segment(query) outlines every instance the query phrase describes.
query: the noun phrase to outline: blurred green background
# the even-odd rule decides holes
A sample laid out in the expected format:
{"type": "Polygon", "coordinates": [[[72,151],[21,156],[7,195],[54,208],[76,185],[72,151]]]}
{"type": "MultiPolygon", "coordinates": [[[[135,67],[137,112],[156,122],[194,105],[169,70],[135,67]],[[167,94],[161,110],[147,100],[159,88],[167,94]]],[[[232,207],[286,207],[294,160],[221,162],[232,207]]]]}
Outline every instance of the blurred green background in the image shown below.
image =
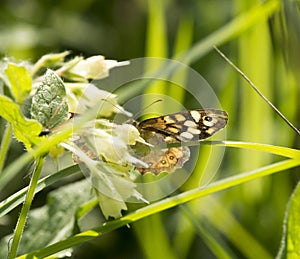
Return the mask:
{"type": "MultiPolygon", "coordinates": [[[[216,93],[224,110],[229,113],[229,124],[226,131],[228,140],[258,142],[298,148],[299,138],[224,60],[213,50],[212,45],[217,45],[248,75],[259,88],[296,126],[300,124],[299,109],[300,28],[299,1],[268,1],[262,6],[260,1],[217,0],[207,1],[187,0],[126,0],[98,1],[94,0],[80,1],[0,1],[0,55],[13,57],[17,60],[25,59],[34,62],[42,55],[52,52],[71,50],[73,55],[81,55],[85,57],[102,54],[107,58],[122,61],[146,56],[172,58],[183,52],[181,60],[199,72],[209,83],[216,93]]],[[[189,207],[175,208],[164,212],[159,216],[150,217],[135,224],[130,228],[124,228],[77,247],[75,258],[138,258],[216,258],[219,250],[224,250],[232,258],[271,258],[276,255],[280,243],[284,213],[288,199],[300,177],[297,168],[245,184],[236,188],[190,203],[189,207]]],[[[227,148],[219,174],[221,178],[257,168],[281,159],[280,158],[252,151],[247,151],[227,148]]],[[[27,175],[30,170],[29,166],[24,171],[18,181],[13,181],[2,191],[4,198],[27,184],[30,179],[27,175]]],[[[13,231],[19,208],[10,215],[0,220],[0,237],[13,231]]],[[[18,143],[14,142],[10,149],[6,165],[12,163],[23,151],[23,147],[18,143]]],[[[37,196],[34,206],[38,206],[44,202],[45,193],[37,196]]],[[[91,225],[97,224],[97,211],[95,215],[90,217],[91,225]]],[[[190,181],[185,188],[196,187],[199,183],[190,181]]],[[[5,127],[4,121],[0,119],[0,130],[1,136],[5,127]]],[[[188,106],[189,100],[183,94],[181,101],[188,106]]]]}

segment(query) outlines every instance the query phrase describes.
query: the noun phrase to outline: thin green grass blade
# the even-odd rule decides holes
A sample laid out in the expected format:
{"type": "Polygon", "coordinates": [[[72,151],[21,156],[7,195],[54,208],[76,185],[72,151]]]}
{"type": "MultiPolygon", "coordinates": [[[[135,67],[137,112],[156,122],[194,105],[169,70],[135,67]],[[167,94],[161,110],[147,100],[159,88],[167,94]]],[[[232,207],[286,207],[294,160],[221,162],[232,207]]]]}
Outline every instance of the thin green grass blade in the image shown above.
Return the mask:
{"type": "MultiPolygon", "coordinates": [[[[172,250],[160,216],[158,214],[134,224],[133,228],[146,258],[150,259],[161,258],[167,258],[171,259],[175,258],[172,250]]],[[[167,2],[159,0],[148,0],[149,12],[147,34],[147,41],[146,56],[167,58],[168,46],[167,38],[165,10],[167,2]]],[[[146,90],[142,98],[144,107],[160,98],[156,97],[158,94],[164,97],[168,95],[167,90],[167,82],[163,81],[156,81],[158,80],[152,82],[146,90]]],[[[164,113],[166,105],[169,105],[164,101],[155,104],[155,113],[164,113]]],[[[154,71],[158,68],[151,62],[147,62],[145,65],[145,71],[154,71]]]]}
{"type": "MultiPolygon", "coordinates": [[[[152,57],[167,58],[168,54],[168,47],[167,38],[165,10],[166,6],[166,1],[153,0],[149,0],[148,3],[149,8],[148,25],[147,32],[146,53],[145,53],[147,57],[152,57]]],[[[146,95],[142,97],[145,104],[152,102],[156,100],[151,100],[152,94],[160,94],[164,95],[168,93],[166,93],[167,83],[163,81],[153,81],[150,85],[146,90],[146,95]]],[[[155,63],[150,62],[145,63],[145,71],[156,71],[157,68],[155,63]]],[[[164,111],[165,102],[160,102],[155,105],[155,110],[159,113],[163,113],[164,111]]]]}
{"type": "Polygon", "coordinates": [[[143,250],[145,254],[145,258],[167,258],[171,259],[176,257],[173,251],[169,242],[169,239],[162,221],[162,217],[158,214],[154,214],[149,217],[145,218],[140,221],[138,221],[133,224],[133,228],[135,232],[139,238],[139,243],[143,250]],[[153,251],[157,249],[160,251],[153,251]]]}
{"type": "MultiPolygon", "coordinates": [[[[207,230],[208,227],[206,222],[204,220],[197,212],[197,210],[195,210],[196,204],[189,206],[191,204],[184,204],[180,206],[180,208],[184,213],[184,214],[189,220],[192,223],[196,233],[201,237],[203,241],[209,248],[216,257],[217,258],[227,259],[231,259],[235,258],[234,254],[230,250],[221,240],[218,240],[221,238],[216,238],[211,232],[207,230]]],[[[225,221],[226,220],[222,218],[222,222],[223,220],[225,221]]]]}
{"type": "MultiPolygon", "coordinates": [[[[188,257],[188,252],[191,248],[194,240],[194,231],[190,228],[186,228],[186,218],[181,214],[177,215],[176,230],[173,235],[172,239],[174,239],[172,246],[176,248],[176,253],[177,257],[184,258],[188,257]],[[183,232],[183,227],[184,229],[184,235],[183,232]],[[184,242],[181,241],[184,239],[184,242]]],[[[194,27],[194,23],[193,16],[188,12],[184,12],[181,17],[179,23],[175,44],[174,51],[174,56],[182,52],[187,50],[191,47],[193,36],[194,27]]],[[[187,68],[179,69],[173,73],[171,77],[171,81],[177,82],[178,86],[176,85],[172,86],[172,91],[169,91],[168,95],[179,103],[184,104],[186,91],[185,93],[187,79],[187,68]]],[[[193,179],[189,179],[190,184],[193,179]]]]}
{"type": "MultiPolygon", "coordinates": [[[[272,101],[272,89],[273,83],[271,79],[273,61],[271,55],[271,40],[267,21],[262,21],[251,28],[251,30],[245,32],[238,40],[239,47],[238,52],[241,70],[252,80],[254,84],[260,86],[259,90],[272,101]]],[[[273,143],[272,129],[274,129],[272,111],[248,85],[248,83],[242,79],[240,93],[241,105],[239,110],[240,116],[238,120],[239,135],[239,139],[244,140],[250,140],[254,142],[262,142],[273,143]]],[[[258,167],[270,162],[271,156],[262,156],[258,153],[250,152],[241,152],[239,158],[236,162],[239,167],[239,170],[244,171],[249,170],[254,167],[258,167]]],[[[244,188],[241,191],[251,205],[264,198],[264,194],[263,190],[270,184],[269,179],[261,179],[242,187],[244,188]]],[[[237,5],[241,6],[240,10],[245,11],[259,3],[259,1],[238,1],[237,5]]]]}
{"type": "MultiPolygon", "coordinates": [[[[180,21],[176,38],[174,50],[174,55],[179,54],[180,52],[188,50],[191,46],[192,42],[194,26],[194,23],[191,17],[188,13],[184,13],[181,18],[180,21]]],[[[176,83],[180,85],[178,86],[174,85],[173,87],[172,85],[172,91],[168,91],[168,96],[169,96],[182,104],[184,103],[185,94],[185,90],[184,90],[186,83],[187,72],[187,68],[174,72],[171,77],[171,81],[178,82],[176,83]]]]}
{"type": "Polygon", "coordinates": [[[197,60],[201,57],[207,53],[212,49],[214,45],[221,45],[226,42],[240,35],[253,26],[267,20],[272,14],[279,10],[280,6],[280,1],[276,0],[271,0],[258,5],[247,11],[239,15],[230,22],[224,26],[208,36],[202,41],[196,44],[188,51],[175,58],[179,60],[186,64],[190,64],[197,60]]]}
{"type": "Polygon", "coordinates": [[[13,129],[11,124],[8,124],[6,127],[5,131],[2,138],[0,149],[0,175],[1,175],[4,164],[11,141],[12,133],[12,129],[13,129]]]}
{"type": "MultiPolygon", "coordinates": [[[[258,143],[237,142],[231,141],[226,141],[221,144],[215,144],[218,145],[225,145],[228,147],[233,147],[250,149],[254,150],[267,152],[278,155],[295,159],[300,157],[300,151],[295,149],[288,148],[262,144],[258,143]]],[[[11,164],[5,171],[4,177],[1,178],[0,185],[0,190],[2,185],[4,186],[18,173],[19,169],[23,167],[33,159],[29,152],[19,157],[16,163],[11,164]]],[[[26,188],[21,190],[0,203],[0,217],[1,217],[23,202],[24,196],[26,192],[26,188]]],[[[72,166],[72,167],[65,169],[54,174],[48,177],[41,179],[37,188],[37,191],[39,191],[46,187],[67,176],[78,172],[78,166],[72,166]]],[[[48,145],[45,142],[44,145],[48,145]]]]}
{"type": "Polygon", "coordinates": [[[146,217],[181,204],[219,191],[224,190],[255,179],[278,172],[295,167],[300,165],[300,159],[290,159],[279,162],[247,172],[215,182],[202,188],[197,188],[175,196],[163,200],[147,206],[125,216],[119,219],[108,222],[98,228],[86,231],[62,241],[41,249],[19,257],[17,259],[34,258],[44,258],[60,251],[100,236],[105,233],[110,232],[121,227],[139,220],[146,217]]]}
{"type": "MultiPolygon", "coordinates": [[[[291,158],[299,159],[300,155],[300,150],[296,149],[289,148],[287,147],[277,146],[266,144],[258,143],[244,142],[228,141],[224,141],[222,145],[224,144],[227,147],[234,147],[246,149],[261,151],[266,152],[272,154],[279,155],[284,157],[291,158]]],[[[217,142],[216,145],[218,145],[217,142]]]]}
{"type": "Polygon", "coordinates": [[[201,212],[198,208],[199,213],[203,214],[207,220],[225,236],[234,246],[238,248],[241,253],[247,258],[259,258],[270,259],[274,257],[249,233],[234,217],[228,210],[228,208],[223,207],[222,201],[218,201],[218,200],[211,196],[207,197],[201,207],[201,212]],[[220,215],[222,215],[222,220],[220,220],[220,215]],[[248,248],[251,247],[251,249],[248,248]]]}
{"type": "MultiPolygon", "coordinates": [[[[238,36],[255,25],[267,20],[274,13],[279,10],[280,6],[280,0],[271,0],[263,3],[239,15],[230,22],[219,29],[212,33],[203,40],[196,43],[193,47],[186,51],[173,57],[173,58],[186,64],[190,64],[198,60],[203,56],[213,49],[214,44],[215,45],[219,46],[228,41],[238,36]]],[[[132,84],[130,88],[120,89],[117,93],[121,102],[125,101],[135,96],[144,91],[147,84],[140,83],[132,84]]],[[[154,77],[156,73],[159,73],[167,74],[174,68],[170,67],[161,67],[156,69],[153,73],[154,77]]]]}
{"type": "MultiPolygon", "coordinates": [[[[72,175],[76,173],[80,172],[78,165],[75,165],[68,168],[62,170],[50,175],[43,178],[39,180],[37,186],[35,190],[35,194],[41,191],[47,187],[52,185],[60,180],[65,179],[65,177],[72,175]]],[[[26,187],[10,196],[6,199],[0,202],[0,218],[8,213],[19,205],[23,203],[25,198],[26,193],[28,189],[28,187],[26,187]]]]}
{"type": "Polygon", "coordinates": [[[28,153],[24,153],[24,154],[15,160],[14,163],[9,164],[3,171],[0,178],[0,191],[11,181],[16,177],[20,170],[31,162],[32,162],[34,158],[32,154],[28,153]]]}

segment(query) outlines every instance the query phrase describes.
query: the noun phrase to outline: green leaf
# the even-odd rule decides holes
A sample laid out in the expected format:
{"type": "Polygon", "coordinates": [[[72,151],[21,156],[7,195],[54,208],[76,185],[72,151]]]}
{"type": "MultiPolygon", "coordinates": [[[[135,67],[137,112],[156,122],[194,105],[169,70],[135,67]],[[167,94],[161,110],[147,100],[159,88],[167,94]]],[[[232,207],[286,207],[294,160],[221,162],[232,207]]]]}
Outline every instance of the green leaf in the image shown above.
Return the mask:
{"type": "Polygon", "coordinates": [[[26,148],[29,150],[32,144],[36,144],[40,142],[40,138],[38,136],[42,130],[42,126],[36,121],[24,118],[22,114],[19,106],[7,97],[0,95],[0,116],[2,117],[10,123],[11,123],[14,129],[14,134],[17,139],[25,144],[26,148]]]}
{"type": "Polygon", "coordinates": [[[68,117],[68,111],[69,111],[67,102],[65,86],[59,76],[52,70],[48,69],[44,76],[42,81],[38,87],[36,92],[32,100],[31,113],[32,117],[41,123],[45,129],[51,129],[65,121],[68,117]]]}
{"type": "Polygon", "coordinates": [[[65,52],[57,53],[47,54],[41,57],[34,65],[32,70],[32,74],[34,74],[38,72],[41,68],[45,67],[49,68],[50,67],[56,67],[63,64],[64,58],[71,53],[69,52],[71,51],[63,51],[65,52]]]}
{"type": "Polygon", "coordinates": [[[278,259],[281,258],[295,259],[300,257],[300,253],[299,249],[300,245],[300,235],[299,237],[300,229],[300,184],[299,182],[296,188],[290,199],[288,208],[287,208],[284,225],[284,231],[282,240],[280,250],[276,258],[278,259]]]}
{"type": "Polygon", "coordinates": [[[6,74],[10,83],[10,88],[16,102],[20,104],[23,103],[24,99],[27,97],[30,92],[32,88],[32,80],[30,72],[28,71],[26,67],[17,65],[12,63],[9,63],[5,71],[6,74]]]}
{"type": "Polygon", "coordinates": [[[300,235],[299,237],[300,229],[300,185],[299,183],[295,191],[292,196],[289,212],[288,222],[287,243],[287,257],[290,258],[298,258],[300,257],[300,253],[299,249],[300,245],[300,235]]]}
{"type": "MultiPolygon", "coordinates": [[[[47,198],[47,204],[40,208],[32,210],[29,215],[25,230],[22,237],[18,252],[21,254],[37,249],[41,248],[50,244],[55,241],[62,240],[74,234],[74,229],[75,217],[78,207],[82,204],[93,198],[90,191],[91,185],[85,180],[79,182],[73,183],[51,192],[47,198]]],[[[7,252],[7,247],[9,235],[0,241],[0,258],[6,258],[7,252]]],[[[61,251],[60,256],[67,252],[65,251],[61,251]]]]}

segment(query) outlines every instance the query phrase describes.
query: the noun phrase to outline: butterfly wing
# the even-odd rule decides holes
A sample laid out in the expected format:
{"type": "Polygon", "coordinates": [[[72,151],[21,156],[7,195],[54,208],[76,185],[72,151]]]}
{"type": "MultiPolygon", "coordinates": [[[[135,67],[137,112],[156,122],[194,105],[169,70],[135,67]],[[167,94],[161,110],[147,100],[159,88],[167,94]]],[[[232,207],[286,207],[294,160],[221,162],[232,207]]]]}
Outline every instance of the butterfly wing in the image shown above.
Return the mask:
{"type": "Polygon", "coordinates": [[[142,166],[137,166],[137,168],[141,174],[143,174],[147,172],[151,172],[155,174],[158,174],[162,172],[168,172],[170,173],[179,168],[183,167],[184,163],[188,161],[190,157],[190,151],[188,147],[177,147],[175,148],[171,148],[163,149],[152,151],[145,156],[141,157],[140,159],[146,163],[147,163],[149,167],[148,168],[140,167],[142,166]]]}
{"type": "MultiPolygon", "coordinates": [[[[171,143],[203,140],[211,136],[226,126],[229,117],[225,111],[212,109],[207,110],[194,110],[181,112],[144,120],[137,125],[142,137],[148,142],[154,146],[163,146],[171,143]]],[[[169,148],[166,148],[151,150],[141,155],[140,159],[148,164],[149,168],[136,167],[143,174],[150,171],[155,174],[158,174],[163,171],[172,172],[176,169],[182,167],[187,160],[188,162],[190,155],[190,151],[188,147],[173,147],[169,148]]]]}
{"type": "Polygon", "coordinates": [[[147,131],[159,133],[166,136],[171,136],[179,141],[196,141],[205,139],[211,136],[226,126],[228,120],[228,116],[225,111],[212,109],[205,110],[197,110],[185,111],[149,119],[142,121],[138,126],[141,131],[147,131]]]}

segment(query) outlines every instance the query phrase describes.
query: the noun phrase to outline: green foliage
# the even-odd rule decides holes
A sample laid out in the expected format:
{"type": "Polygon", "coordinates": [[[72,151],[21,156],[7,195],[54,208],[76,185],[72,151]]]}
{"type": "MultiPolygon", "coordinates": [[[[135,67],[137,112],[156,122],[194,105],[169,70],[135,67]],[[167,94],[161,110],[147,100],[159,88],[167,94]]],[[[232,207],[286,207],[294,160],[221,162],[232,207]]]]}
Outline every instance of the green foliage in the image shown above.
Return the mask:
{"type": "Polygon", "coordinates": [[[299,201],[300,199],[300,185],[298,184],[290,199],[286,212],[284,226],[284,231],[279,252],[276,258],[299,258],[299,252],[300,240],[299,236],[300,224],[299,226],[300,218],[300,213],[299,215],[300,207],[299,201]]]}
{"type": "Polygon", "coordinates": [[[21,110],[18,104],[14,103],[11,99],[5,96],[0,96],[0,115],[5,119],[12,124],[14,131],[15,136],[19,141],[23,142],[27,149],[30,149],[33,144],[39,143],[38,135],[42,131],[42,127],[37,121],[33,120],[27,119],[22,115],[21,110]]]}
{"type": "Polygon", "coordinates": [[[290,258],[295,258],[299,257],[299,252],[298,248],[300,247],[300,240],[299,236],[300,226],[300,212],[299,214],[300,208],[300,189],[299,184],[298,184],[291,198],[290,205],[288,213],[287,230],[287,257],[290,258]]]}
{"type": "MultiPolygon", "coordinates": [[[[50,192],[47,197],[47,203],[43,206],[37,209],[33,209],[29,214],[26,229],[22,237],[22,240],[19,247],[19,253],[23,254],[31,250],[35,250],[50,244],[55,240],[59,240],[64,239],[77,232],[76,225],[76,219],[75,217],[78,207],[92,198],[90,190],[90,186],[87,181],[80,181],[65,186],[57,190],[50,192]]],[[[0,258],[6,258],[7,243],[11,236],[6,236],[0,244],[0,258]]],[[[64,251],[62,255],[70,253],[69,251],[64,251]]]]}
{"type": "MultiPolygon", "coordinates": [[[[93,1],[60,2],[54,7],[48,3],[0,4],[8,15],[1,17],[0,52],[7,56],[38,61],[33,64],[3,59],[0,65],[0,132],[1,140],[0,163],[0,226],[1,240],[0,257],[6,257],[9,250],[11,258],[32,258],[59,257],[82,254],[87,258],[141,257],[150,258],[275,258],[298,258],[299,242],[299,185],[294,189],[299,179],[300,154],[296,145],[299,137],[263,101],[223,59],[213,51],[213,45],[218,46],[256,85],[293,124],[299,116],[298,102],[299,62],[299,4],[295,1],[193,1],[117,1],[113,3],[93,1]],[[149,75],[165,75],[166,81],[141,82],[139,72],[134,80],[117,88],[119,78],[134,72],[125,66],[108,73],[111,67],[129,64],[105,59],[99,55],[86,59],[75,54],[87,56],[97,53],[123,60],[145,55],[166,58],[173,57],[183,63],[192,66],[210,82],[223,108],[230,115],[226,132],[228,141],[201,143],[199,154],[190,158],[195,170],[189,169],[188,181],[176,191],[158,201],[146,202],[136,184],[142,181],[151,183],[163,179],[168,175],[153,176],[149,174],[137,177],[132,165],[139,162],[128,148],[133,142],[142,141],[129,125],[121,126],[113,121],[113,114],[130,115],[125,109],[139,113],[142,107],[154,102],[153,95],[143,96],[143,103],[138,108],[135,97],[145,93],[162,94],[175,100],[179,105],[171,106],[167,101],[152,106],[153,113],[175,112],[182,107],[189,109],[200,108],[191,93],[202,94],[200,85],[189,86],[190,77],[185,69],[177,70],[166,62],[159,65],[149,63],[143,64],[149,75]],[[71,164],[70,152],[89,169],[85,175],[89,180],[78,181],[81,166],[71,164]],[[22,172],[34,161],[31,184],[25,187],[18,184],[25,181],[22,172]],[[57,169],[49,155],[43,163],[43,157],[59,146],[70,150],[55,155],[57,169]],[[85,115],[74,123],[67,122],[68,112],[79,112],[85,115]],[[92,210],[98,203],[103,213],[90,220],[92,210]],[[40,55],[58,49],[73,49],[73,51],[40,55]],[[38,136],[43,129],[52,129],[47,136],[38,136]],[[38,209],[30,209],[34,194],[38,209]],[[17,209],[19,218],[16,228],[13,216],[17,209]],[[96,127],[91,127],[88,122],[97,117],[96,127]],[[26,146],[26,151],[16,142],[14,138],[26,146]],[[80,135],[83,141],[71,142],[80,135]],[[99,159],[95,161],[89,157],[90,153],[99,159]],[[91,189],[88,181],[94,183],[95,190],[91,189]],[[138,199],[142,204],[130,204],[138,199]],[[222,150],[225,146],[225,155],[222,160],[222,150]],[[212,174],[215,168],[219,168],[217,174],[212,174]],[[20,214],[18,206],[24,204],[20,214]],[[83,245],[89,240],[88,249],[83,245]],[[38,181],[41,168],[42,178],[38,181]],[[14,229],[13,235],[7,235],[14,229]]],[[[146,192],[159,193],[161,186],[149,187],[146,192]]],[[[175,179],[182,177],[179,172],[175,179]]]]}
{"type": "Polygon", "coordinates": [[[11,63],[9,63],[6,68],[5,73],[6,74],[10,84],[10,88],[14,97],[15,101],[20,104],[23,103],[24,99],[28,96],[32,88],[32,80],[31,75],[27,69],[23,66],[19,66],[15,64],[11,63]]]}

